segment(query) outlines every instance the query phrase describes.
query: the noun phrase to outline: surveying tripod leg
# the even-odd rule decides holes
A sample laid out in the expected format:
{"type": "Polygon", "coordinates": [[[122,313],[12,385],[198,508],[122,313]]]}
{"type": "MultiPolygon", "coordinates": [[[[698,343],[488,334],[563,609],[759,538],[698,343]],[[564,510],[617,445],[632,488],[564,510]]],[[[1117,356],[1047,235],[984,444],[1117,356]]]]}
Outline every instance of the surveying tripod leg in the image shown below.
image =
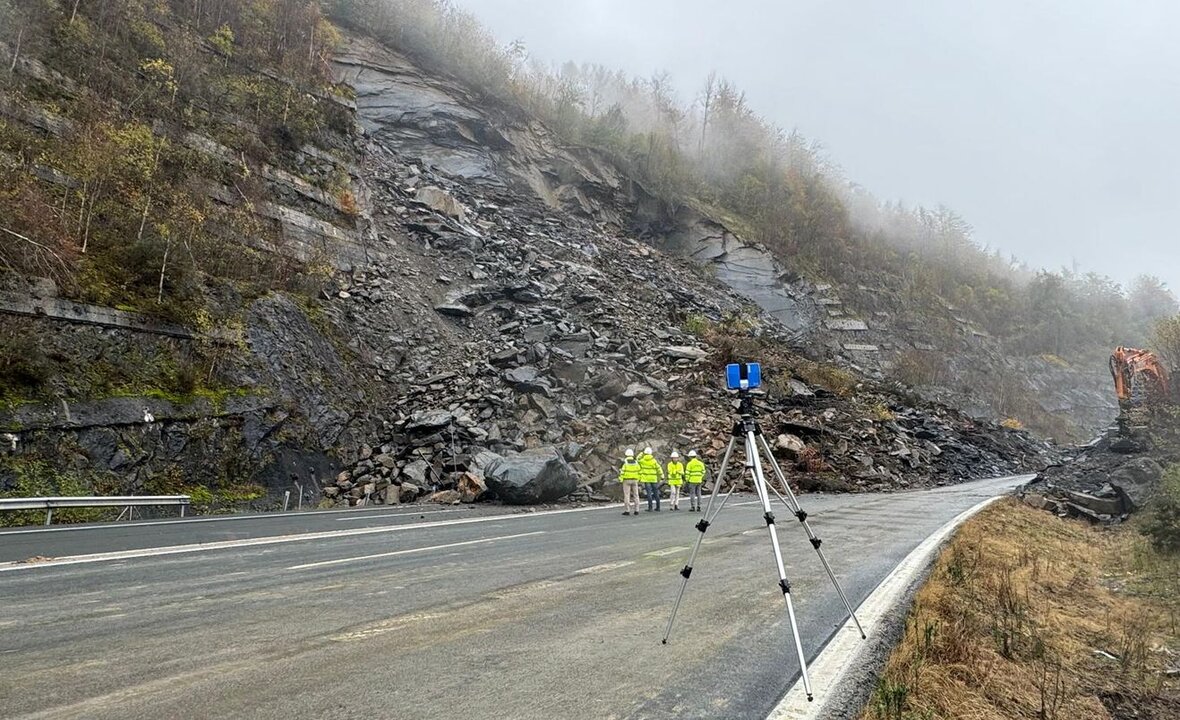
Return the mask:
{"type": "Polygon", "coordinates": [[[805,691],[809,702],[813,700],[813,694],[807,668],[806,658],[803,650],[791,594],[790,584],[787,578],[769,497],[769,492],[763,472],[754,430],[747,431],[746,449],[748,460],[752,465],[755,487],[764,511],[764,516],[769,534],[779,577],[779,583],[785,602],[805,691]]]}
{"type": "Polygon", "coordinates": [[[737,440],[736,436],[731,439],[725,454],[718,473],[714,478],[714,487],[702,518],[695,526],[699,533],[696,542],[685,567],[680,571],[683,581],[668,622],[662,644],[667,644],[698,553],[702,545],[705,533],[714,520],[724,507],[737,484],[732,485],[715,512],[713,507],[725,477],[725,473],[737,440]]]}
{"type": "Polygon", "coordinates": [[[822,540],[814,533],[807,520],[808,514],[803,511],[782,470],[772,452],[768,442],[763,434],[761,438],[761,445],[775,472],[777,478],[785,490],[786,498],[773,486],[767,485],[773,490],[780,500],[795,516],[799,520],[842,602],[849,616],[863,639],[867,637],[854,611],[824,553],[821,548],[822,540]]]}

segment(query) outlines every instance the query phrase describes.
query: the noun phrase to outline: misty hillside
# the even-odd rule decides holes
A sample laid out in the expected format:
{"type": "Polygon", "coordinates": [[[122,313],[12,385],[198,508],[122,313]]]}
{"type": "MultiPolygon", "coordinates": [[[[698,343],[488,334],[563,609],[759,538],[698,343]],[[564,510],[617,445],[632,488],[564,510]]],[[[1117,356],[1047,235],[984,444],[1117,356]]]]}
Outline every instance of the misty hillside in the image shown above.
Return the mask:
{"type": "Polygon", "coordinates": [[[1148,276],[1127,293],[1103,277],[1031,271],[979,247],[953,212],[892,207],[855,190],[808,140],[779,131],[752,113],[737,89],[718,79],[689,107],[672,96],[666,79],[632,80],[603,68],[535,69],[449,5],[434,2],[134,1],[0,3],[0,267],[0,419],[16,450],[0,459],[2,490],[19,494],[185,491],[210,508],[277,497],[287,488],[325,502],[400,502],[439,491],[471,496],[488,457],[556,450],[575,478],[544,497],[599,495],[622,447],[642,441],[663,448],[697,446],[714,458],[731,413],[716,376],[726,361],[761,358],[773,374],[766,409],[784,455],[806,486],[848,490],[930,484],[1011,472],[1045,461],[1052,453],[1023,426],[1065,439],[1086,437],[1115,415],[1105,359],[1114,343],[1145,343],[1154,318],[1176,313],[1175,298],[1148,276]]]}
{"type": "Polygon", "coordinates": [[[764,244],[790,272],[821,284],[833,284],[842,294],[833,312],[866,316],[871,330],[883,331],[871,342],[853,340],[836,345],[881,346],[885,352],[845,358],[969,407],[974,412],[1013,419],[1062,438],[1087,438],[1113,416],[1114,407],[1104,390],[1106,359],[1114,345],[1145,345],[1155,322],[1176,312],[1176,299],[1159,279],[1145,274],[1126,290],[1100,274],[1036,270],[975,242],[969,222],[946,208],[907,208],[871,197],[829,163],[817,141],[784,131],[755,114],[738,86],[711,75],[693,99],[678,99],[666,74],[634,79],[608,67],[569,64],[550,69],[530,62],[519,43],[502,49],[472,17],[447,4],[418,0],[375,3],[338,3],[335,16],[412,54],[418,61],[462,78],[486,96],[539,117],[566,143],[598,149],[666,204],[702,209],[748,241],[764,244]],[[963,336],[999,340],[981,343],[989,356],[984,364],[963,361],[981,348],[962,344],[963,336]],[[1073,385],[1093,391],[1068,398],[1073,385]]]}

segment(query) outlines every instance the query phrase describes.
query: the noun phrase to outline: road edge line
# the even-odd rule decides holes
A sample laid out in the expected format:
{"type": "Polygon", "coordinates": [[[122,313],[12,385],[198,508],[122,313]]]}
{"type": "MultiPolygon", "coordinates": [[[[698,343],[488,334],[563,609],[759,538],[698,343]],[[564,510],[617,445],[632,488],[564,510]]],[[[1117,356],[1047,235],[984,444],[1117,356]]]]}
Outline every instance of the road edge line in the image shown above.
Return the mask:
{"type": "MultiPolygon", "coordinates": [[[[766,720],[817,720],[830,717],[825,711],[832,702],[847,701],[847,696],[833,697],[833,691],[839,688],[850,670],[860,665],[874,649],[874,644],[862,640],[852,621],[848,620],[830,639],[821,652],[809,664],[809,675],[817,701],[809,703],[801,679],[797,681],[768,715],[766,720]]],[[[994,503],[1010,495],[1005,493],[983,501],[963,512],[931,534],[901,561],[856,610],[867,635],[872,637],[923,576],[950,535],[969,519],[994,503]]]]}

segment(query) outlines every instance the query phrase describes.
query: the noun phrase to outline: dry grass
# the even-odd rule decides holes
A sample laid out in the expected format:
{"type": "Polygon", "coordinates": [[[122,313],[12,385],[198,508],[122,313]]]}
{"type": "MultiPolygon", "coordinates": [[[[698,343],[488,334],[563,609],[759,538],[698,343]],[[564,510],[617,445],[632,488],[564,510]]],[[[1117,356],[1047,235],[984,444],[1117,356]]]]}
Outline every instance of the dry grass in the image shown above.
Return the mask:
{"type": "Polygon", "coordinates": [[[862,720],[984,720],[1018,718],[1086,720],[1107,718],[1180,719],[1180,679],[1166,677],[1165,671],[1180,664],[1177,617],[1180,612],[1180,559],[1156,556],[1133,529],[1103,530],[1061,520],[1012,500],[998,503],[965,525],[942,554],[907,619],[905,637],[889,661],[862,720]]]}

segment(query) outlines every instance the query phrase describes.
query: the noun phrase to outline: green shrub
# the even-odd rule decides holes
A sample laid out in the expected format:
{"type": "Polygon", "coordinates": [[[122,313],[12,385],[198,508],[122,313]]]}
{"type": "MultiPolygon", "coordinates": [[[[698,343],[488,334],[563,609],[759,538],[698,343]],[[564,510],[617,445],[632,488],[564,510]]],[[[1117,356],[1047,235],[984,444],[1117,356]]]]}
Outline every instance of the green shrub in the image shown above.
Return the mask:
{"type": "Polygon", "coordinates": [[[1172,465],[1163,477],[1160,495],[1152,505],[1142,530],[1156,550],[1163,553],[1180,553],[1180,465],[1172,465]]]}
{"type": "Polygon", "coordinates": [[[18,393],[22,390],[36,390],[48,380],[50,375],[50,362],[32,337],[27,335],[0,335],[0,395],[8,395],[18,393]]]}
{"type": "MultiPolygon", "coordinates": [[[[60,472],[43,460],[31,460],[20,458],[6,458],[0,464],[0,477],[6,476],[8,488],[0,497],[90,496],[101,490],[101,476],[71,472],[60,472]]],[[[118,510],[110,508],[77,508],[54,510],[54,523],[94,522],[113,519],[118,510]]],[[[44,510],[10,512],[0,515],[0,525],[16,525],[38,524],[44,521],[44,510]]]]}

